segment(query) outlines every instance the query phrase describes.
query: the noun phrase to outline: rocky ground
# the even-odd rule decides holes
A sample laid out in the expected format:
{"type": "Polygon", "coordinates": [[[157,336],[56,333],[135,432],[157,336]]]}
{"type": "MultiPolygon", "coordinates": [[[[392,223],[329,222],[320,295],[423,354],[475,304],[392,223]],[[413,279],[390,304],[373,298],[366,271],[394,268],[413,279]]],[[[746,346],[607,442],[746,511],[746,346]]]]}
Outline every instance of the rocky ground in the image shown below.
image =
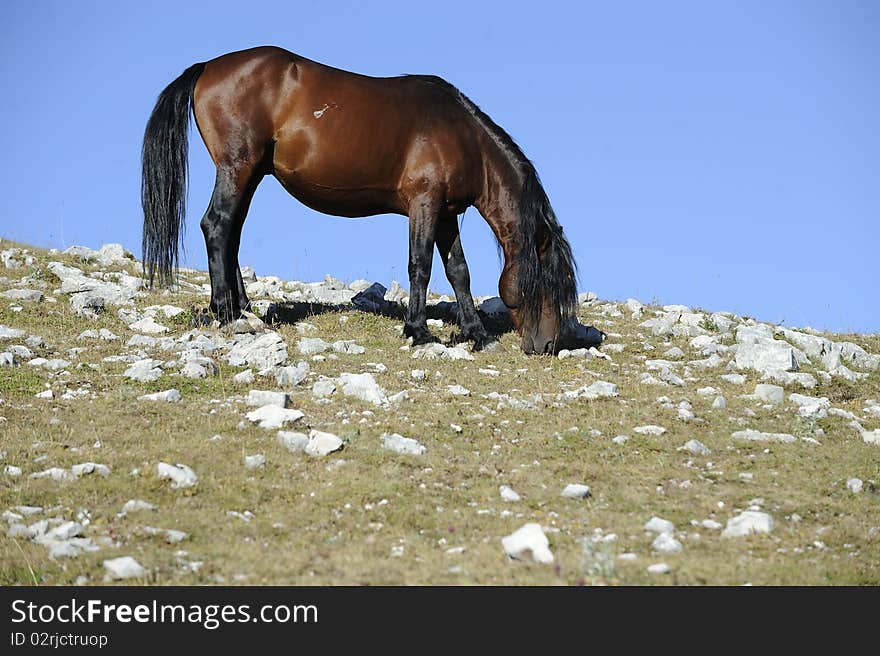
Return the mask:
{"type": "MultiPolygon", "coordinates": [[[[5,536],[0,541],[0,584],[133,582],[172,584],[248,583],[253,584],[880,584],[880,335],[836,335],[765,324],[729,313],[582,297],[578,319],[608,334],[602,347],[561,352],[558,357],[525,357],[509,331],[487,352],[472,353],[467,345],[411,348],[400,336],[407,291],[363,281],[290,282],[244,270],[249,294],[266,325],[253,318],[230,329],[194,329],[192,308],[206,306],[209,289],[206,273],[184,269],[176,289],[152,293],[141,288],[139,264],[119,246],[44,251],[3,240],[0,252],[0,498],[5,536]]],[[[454,331],[454,299],[432,297],[431,328],[444,340],[454,331]]],[[[503,328],[505,315],[497,299],[480,299],[488,323],[503,328]]]]}

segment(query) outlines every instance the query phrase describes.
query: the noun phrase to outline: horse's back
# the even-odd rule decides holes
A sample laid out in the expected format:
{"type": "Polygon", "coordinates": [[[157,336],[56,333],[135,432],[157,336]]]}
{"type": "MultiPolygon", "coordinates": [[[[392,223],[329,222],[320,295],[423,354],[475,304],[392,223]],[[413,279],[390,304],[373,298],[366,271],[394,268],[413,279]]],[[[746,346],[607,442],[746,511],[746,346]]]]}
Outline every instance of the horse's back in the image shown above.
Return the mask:
{"type": "Polygon", "coordinates": [[[289,192],[306,204],[323,212],[348,216],[363,216],[384,212],[407,213],[410,197],[433,187],[456,187],[450,194],[464,199],[476,192],[466,183],[475,180],[481,170],[472,133],[473,125],[452,86],[434,77],[408,76],[393,78],[371,77],[327,66],[277,47],[267,46],[226,54],[207,63],[195,89],[194,106],[198,126],[216,164],[255,157],[271,150],[270,169],[289,192]]]}

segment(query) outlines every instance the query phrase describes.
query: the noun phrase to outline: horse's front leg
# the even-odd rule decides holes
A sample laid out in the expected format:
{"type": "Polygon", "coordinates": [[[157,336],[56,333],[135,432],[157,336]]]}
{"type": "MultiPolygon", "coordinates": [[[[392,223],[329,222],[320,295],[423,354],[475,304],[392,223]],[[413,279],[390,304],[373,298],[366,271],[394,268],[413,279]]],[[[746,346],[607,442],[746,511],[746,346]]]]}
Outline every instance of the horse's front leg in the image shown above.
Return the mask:
{"type": "Polygon", "coordinates": [[[426,303],[427,290],[431,272],[435,235],[439,213],[439,205],[434,199],[420,198],[412,202],[409,214],[409,261],[408,268],[410,287],[410,296],[404,328],[404,335],[412,337],[413,346],[438,341],[427,328],[426,303]]]}

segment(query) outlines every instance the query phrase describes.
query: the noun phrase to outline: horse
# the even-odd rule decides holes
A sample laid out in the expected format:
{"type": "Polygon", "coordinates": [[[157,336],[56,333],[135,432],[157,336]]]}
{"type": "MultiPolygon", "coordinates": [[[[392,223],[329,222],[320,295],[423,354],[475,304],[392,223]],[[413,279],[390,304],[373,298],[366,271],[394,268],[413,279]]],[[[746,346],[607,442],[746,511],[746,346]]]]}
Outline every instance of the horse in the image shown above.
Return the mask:
{"type": "Polygon", "coordinates": [[[533,165],[510,136],[456,87],[436,75],[371,77],[327,66],[271,45],[230,53],[189,67],[160,93],[146,126],[142,149],[143,263],[148,285],[169,284],[179,263],[179,245],[186,211],[188,136],[191,113],[217,171],[211,201],[200,223],[206,245],[211,288],[210,313],[222,324],[233,322],[250,309],[237,260],[241,234],[252,196],[264,176],[272,174],[289,193],[306,206],[323,213],[350,218],[390,213],[408,216],[410,297],[403,330],[415,345],[436,341],[426,324],[426,297],[435,244],[458,302],[459,341],[473,341],[474,351],[491,342],[471,297],[469,271],[461,243],[457,216],[473,205],[490,226],[504,260],[498,289],[526,354],[555,353],[566,327],[576,323],[576,267],[571,249],[533,165]]]}

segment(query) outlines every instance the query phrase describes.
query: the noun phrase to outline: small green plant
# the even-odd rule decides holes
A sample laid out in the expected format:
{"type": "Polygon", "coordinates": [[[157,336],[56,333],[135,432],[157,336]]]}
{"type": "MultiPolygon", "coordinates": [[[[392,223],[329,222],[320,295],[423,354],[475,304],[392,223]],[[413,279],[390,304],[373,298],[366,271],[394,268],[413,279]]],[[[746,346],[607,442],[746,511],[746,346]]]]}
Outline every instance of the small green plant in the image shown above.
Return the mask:
{"type": "Polygon", "coordinates": [[[699,325],[699,327],[707,331],[707,332],[716,333],[720,332],[720,328],[715,321],[711,316],[705,315],[699,325]]]}

